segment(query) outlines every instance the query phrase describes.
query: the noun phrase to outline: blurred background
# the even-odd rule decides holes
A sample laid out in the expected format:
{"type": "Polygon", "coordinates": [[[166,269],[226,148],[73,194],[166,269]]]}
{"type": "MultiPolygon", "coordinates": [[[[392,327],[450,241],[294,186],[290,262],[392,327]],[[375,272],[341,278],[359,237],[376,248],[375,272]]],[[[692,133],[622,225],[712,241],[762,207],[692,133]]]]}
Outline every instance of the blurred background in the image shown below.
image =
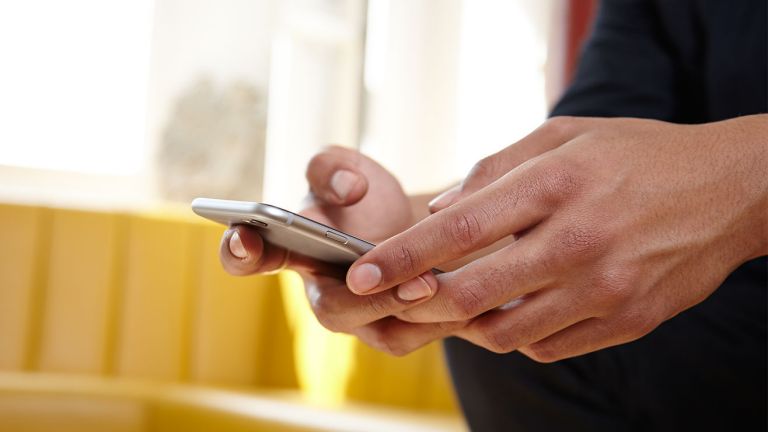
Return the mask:
{"type": "Polygon", "coordinates": [[[294,209],[305,192],[303,172],[306,161],[320,148],[329,143],[358,148],[377,159],[399,176],[408,192],[433,191],[463,177],[475,161],[514,142],[542,122],[551,103],[563,88],[567,1],[433,0],[201,0],[71,1],[32,0],[0,3],[0,50],[4,60],[0,90],[0,198],[80,206],[144,206],[167,201],[187,202],[196,195],[267,201],[294,209]]]}
{"type": "Polygon", "coordinates": [[[594,11],[596,0],[69,0],[0,1],[0,431],[412,430],[460,430],[464,429],[438,342],[399,359],[384,355],[345,335],[329,333],[317,323],[307,304],[300,278],[292,272],[238,279],[224,273],[216,256],[222,228],[192,215],[188,203],[197,196],[263,201],[296,210],[307,189],[303,170],[313,154],[329,143],[360,149],[396,174],[408,193],[435,191],[463,178],[476,161],[514,142],[539,125],[569,80],[594,11]]]}

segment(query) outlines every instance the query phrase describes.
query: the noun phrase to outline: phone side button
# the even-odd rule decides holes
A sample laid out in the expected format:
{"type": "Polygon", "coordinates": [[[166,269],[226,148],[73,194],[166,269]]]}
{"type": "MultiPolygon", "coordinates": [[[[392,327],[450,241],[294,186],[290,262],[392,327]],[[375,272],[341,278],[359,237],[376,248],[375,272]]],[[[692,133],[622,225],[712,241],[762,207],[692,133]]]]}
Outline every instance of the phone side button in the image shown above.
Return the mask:
{"type": "Polygon", "coordinates": [[[347,244],[348,240],[346,237],[332,231],[326,231],[326,237],[332,240],[342,244],[347,244]]]}
{"type": "Polygon", "coordinates": [[[261,221],[257,219],[249,219],[251,220],[247,221],[249,224],[257,226],[266,228],[269,225],[265,222],[261,221]]]}

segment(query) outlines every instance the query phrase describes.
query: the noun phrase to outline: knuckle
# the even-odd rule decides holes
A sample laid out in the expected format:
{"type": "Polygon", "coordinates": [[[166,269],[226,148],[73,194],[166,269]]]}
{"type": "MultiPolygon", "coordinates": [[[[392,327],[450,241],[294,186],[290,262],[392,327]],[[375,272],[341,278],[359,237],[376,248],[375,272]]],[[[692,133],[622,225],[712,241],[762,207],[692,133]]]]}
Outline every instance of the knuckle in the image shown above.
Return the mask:
{"type": "Polygon", "coordinates": [[[455,321],[443,321],[435,323],[435,326],[439,329],[439,333],[444,336],[453,335],[461,331],[467,327],[472,321],[470,320],[459,320],[455,321]]]}
{"type": "Polygon", "coordinates": [[[447,313],[455,320],[467,320],[473,318],[484,311],[482,298],[476,293],[480,292],[480,282],[475,280],[470,280],[460,283],[451,293],[447,298],[447,313]]]}
{"type": "Polygon", "coordinates": [[[335,301],[333,301],[332,296],[325,293],[318,289],[314,294],[309,297],[310,304],[312,308],[316,313],[326,315],[326,314],[330,315],[336,313],[336,308],[335,301]]]}
{"type": "Polygon", "coordinates": [[[632,272],[625,270],[616,269],[608,271],[599,271],[593,283],[592,291],[592,295],[602,306],[610,308],[615,308],[631,302],[633,294],[633,281],[634,277],[632,272]]]}
{"type": "Polygon", "coordinates": [[[559,201],[570,199],[581,191],[584,183],[583,179],[579,176],[575,167],[570,161],[557,157],[550,157],[546,163],[540,163],[538,169],[537,184],[542,196],[559,201]]]}
{"type": "Polygon", "coordinates": [[[569,263],[570,257],[559,248],[546,245],[539,250],[531,252],[532,255],[528,261],[520,260],[517,266],[521,274],[526,274],[542,272],[545,274],[554,275],[559,274],[569,267],[569,263]]]}
{"type": "Polygon", "coordinates": [[[401,343],[394,343],[389,345],[389,351],[386,352],[393,356],[398,357],[402,357],[408,354],[413,351],[408,347],[401,343]]]}
{"type": "Polygon", "coordinates": [[[549,343],[540,341],[527,346],[525,350],[525,355],[537,362],[542,363],[551,363],[560,360],[561,358],[557,349],[549,343]]]}
{"type": "Polygon", "coordinates": [[[464,253],[472,251],[483,235],[483,228],[479,218],[476,214],[469,212],[456,212],[448,218],[444,229],[446,237],[450,239],[452,244],[457,248],[459,253],[464,253]]]}
{"type": "Polygon", "coordinates": [[[557,117],[552,117],[546,120],[543,127],[549,130],[558,135],[567,135],[572,129],[576,120],[573,116],[555,116],[557,117]]]}
{"type": "Polygon", "coordinates": [[[389,344],[387,340],[382,336],[382,332],[377,329],[370,332],[366,332],[365,334],[358,335],[359,339],[372,348],[378,351],[384,352],[388,352],[389,348],[389,344]]]}
{"type": "Polygon", "coordinates": [[[593,223],[572,223],[559,231],[557,238],[558,250],[568,255],[585,258],[594,256],[604,251],[606,244],[606,236],[601,228],[593,223]]]}
{"type": "Polygon", "coordinates": [[[496,157],[492,156],[488,156],[480,160],[474,164],[469,173],[466,180],[470,184],[475,182],[482,183],[486,183],[496,178],[498,170],[498,162],[496,157]]]}
{"type": "Polygon", "coordinates": [[[366,307],[370,313],[378,318],[383,317],[388,315],[392,312],[388,304],[383,301],[383,297],[380,295],[368,295],[362,296],[365,300],[366,307]]]}
{"type": "Polygon", "coordinates": [[[506,272],[512,274],[515,280],[522,278],[522,280],[529,281],[531,276],[546,275],[552,280],[558,275],[562,274],[570,268],[572,258],[559,247],[556,234],[551,236],[530,244],[518,253],[513,244],[506,262],[506,272]]]}
{"type": "Polygon", "coordinates": [[[390,336],[386,329],[378,329],[368,335],[368,337],[363,341],[376,350],[398,357],[402,356],[408,353],[409,351],[400,341],[390,336]]]}
{"type": "Polygon", "coordinates": [[[401,321],[409,323],[415,323],[419,322],[418,320],[411,311],[406,309],[407,310],[402,310],[392,315],[393,316],[401,321]]]}
{"type": "Polygon", "coordinates": [[[344,316],[340,312],[337,302],[331,297],[334,297],[325,293],[317,293],[310,297],[310,304],[315,315],[319,323],[325,328],[333,332],[346,332],[347,330],[343,322],[340,317],[344,316]]]}
{"type": "Polygon", "coordinates": [[[399,244],[391,253],[390,262],[394,268],[398,269],[397,274],[410,274],[415,272],[419,266],[421,262],[419,255],[416,251],[403,244],[399,244]]]}
{"type": "Polygon", "coordinates": [[[320,313],[315,312],[315,315],[318,322],[321,326],[330,331],[336,333],[348,333],[348,329],[341,324],[333,315],[320,313]]]}
{"type": "Polygon", "coordinates": [[[508,329],[497,326],[486,326],[478,328],[478,334],[480,341],[480,345],[489,350],[495,353],[502,354],[514,351],[517,347],[516,339],[508,329]]]}

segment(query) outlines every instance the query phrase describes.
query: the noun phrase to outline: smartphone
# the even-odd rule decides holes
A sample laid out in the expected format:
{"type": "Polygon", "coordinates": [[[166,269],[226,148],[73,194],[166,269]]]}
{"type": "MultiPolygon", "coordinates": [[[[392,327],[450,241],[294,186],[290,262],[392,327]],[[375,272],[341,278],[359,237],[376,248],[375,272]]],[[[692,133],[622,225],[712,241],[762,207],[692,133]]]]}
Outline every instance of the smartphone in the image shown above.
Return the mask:
{"type": "Polygon", "coordinates": [[[376,245],[308,218],[272,205],[253,202],[204,198],[195,198],[191,205],[194,212],[203,217],[229,226],[237,224],[249,225],[257,229],[264,240],[272,244],[318,260],[335,264],[349,265],[376,245]]]}

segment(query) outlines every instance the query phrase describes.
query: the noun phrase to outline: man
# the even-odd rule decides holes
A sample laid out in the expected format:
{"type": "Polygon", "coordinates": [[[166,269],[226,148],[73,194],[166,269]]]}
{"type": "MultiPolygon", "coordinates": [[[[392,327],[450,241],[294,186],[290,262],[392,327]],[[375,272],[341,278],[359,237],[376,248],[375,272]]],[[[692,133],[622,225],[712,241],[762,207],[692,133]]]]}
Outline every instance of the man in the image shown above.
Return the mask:
{"type": "MultiPolygon", "coordinates": [[[[766,429],[766,259],[768,252],[768,46],[766,1],[604,0],[574,82],[552,113],[553,118],[521,141],[479,162],[462,184],[427,203],[427,197],[406,197],[393,177],[373,161],[347,149],[332,148],[315,157],[307,170],[313,201],[304,214],[380,244],[342,274],[296,255],[287,264],[304,275],[309,299],[320,322],[332,330],[352,333],[372,346],[396,354],[405,354],[431,341],[447,337],[446,350],[457,391],[471,428],[481,430],[611,430],[766,429]],[[435,266],[448,271],[435,277],[429,270],[435,266]]],[[[221,252],[223,266],[236,275],[268,271],[280,267],[286,253],[265,243],[248,227],[236,227],[225,234],[221,252]]]]}

